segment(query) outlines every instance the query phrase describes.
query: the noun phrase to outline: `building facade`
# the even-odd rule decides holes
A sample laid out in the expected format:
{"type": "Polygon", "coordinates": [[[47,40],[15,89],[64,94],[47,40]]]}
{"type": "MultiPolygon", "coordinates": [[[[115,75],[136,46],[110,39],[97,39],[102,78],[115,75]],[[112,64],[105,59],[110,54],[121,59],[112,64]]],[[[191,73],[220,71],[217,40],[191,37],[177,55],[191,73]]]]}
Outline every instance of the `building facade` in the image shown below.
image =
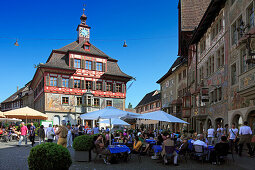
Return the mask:
{"type": "Polygon", "coordinates": [[[254,77],[255,73],[254,64],[255,49],[254,6],[254,0],[233,0],[215,1],[210,3],[205,13],[193,35],[189,46],[188,69],[188,86],[189,96],[186,96],[188,102],[185,104],[186,112],[191,114],[192,119],[191,123],[193,129],[200,133],[206,130],[210,125],[214,126],[235,123],[240,127],[245,119],[248,121],[254,132],[255,126],[255,105],[254,101],[255,97],[254,93],[255,85],[254,77]]]}
{"type": "MultiPolygon", "coordinates": [[[[159,90],[155,90],[151,92],[146,94],[143,98],[138,104],[135,108],[136,112],[137,113],[142,114],[150,112],[157,111],[161,109],[161,92],[159,90]]],[[[157,127],[157,125],[158,121],[148,120],[137,120],[137,122],[138,126],[142,124],[144,124],[148,127],[152,129],[158,128],[157,127]]]]}
{"type": "Polygon", "coordinates": [[[204,132],[211,125],[215,127],[218,123],[222,126],[227,123],[228,101],[228,62],[227,58],[228,58],[226,51],[228,51],[228,34],[226,24],[226,11],[224,8],[225,2],[212,1],[209,6],[193,36],[191,43],[193,46],[191,50],[194,51],[189,59],[189,84],[191,96],[191,105],[192,127],[194,129],[199,133],[204,132]]]}
{"type": "MultiPolygon", "coordinates": [[[[158,84],[160,84],[161,90],[161,95],[162,109],[166,112],[179,118],[183,118],[182,115],[182,111],[183,97],[187,90],[187,61],[185,57],[178,57],[169,70],[166,74],[157,81],[158,84]]],[[[168,128],[170,128],[174,131],[180,131],[181,126],[180,128],[179,124],[172,124],[172,128],[169,123],[162,123],[168,128]]]]}
{"type": "Polygon", "coordinates": [[[240,126],[244,121],[248,120],[250,126],[251,126],[254,134],[255,130],[255,62],[250,59],[255,57],[255,19],[254,15],[255,1],[253,0],[236,0],[234,1],[228,1],[226,8],[228,12],[228,28],[230,33],[228,50],[229,62],[228,68],[229,70],[229,78],[230,78],[228,86],[229,93],[229,97],[228,101],[229,105],[228,116],[228,124],[233,122],[240,126]]]}
{"type": "Polygon", "coordinates": [[[119,67],[116,59],[113,59],[97,48],[90,42],[90,32],[91,28],[86,24],[87,17],[84,13],[81,17],[81,22],[77,28],[77,40],[59,49],[52,51],[46,63],[38,65],[36,72],[31,82],[31,87],[34,92],[34,109],[35,109],[47,114],[49,120],[53,121],[53,124],[59,124],[62,119],[66,120],[73,124],[80,123],[86,123],[92,127],[95,123],[94,121],[81,121],[79,117],[81,114],[86,113],[104,108],[108,106],[112,106],[124,110],[125,108],[126,88],[126,84],[132,77],[122,72],[119,67]]]}
{"type": "Polygon", "coordinates": [[[30,82],[25,85],[25,86],[20,89],[19,90],[17,86],[17,91],[1,103],[1,110],[2,112],[16,109],[21,108],[27,106],[31,108],[33,108],[33,92],[31,88],[30,87],[30,82]]]}

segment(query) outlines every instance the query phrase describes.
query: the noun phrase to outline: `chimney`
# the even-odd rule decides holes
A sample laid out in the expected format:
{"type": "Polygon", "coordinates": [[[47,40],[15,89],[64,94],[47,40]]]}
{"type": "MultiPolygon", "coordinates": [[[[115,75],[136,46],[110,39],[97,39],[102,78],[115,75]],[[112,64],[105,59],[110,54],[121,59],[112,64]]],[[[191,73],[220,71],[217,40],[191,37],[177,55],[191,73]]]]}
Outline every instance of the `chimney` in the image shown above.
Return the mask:
{"type": "Polygon", "coordinates": [[[17,85],[17,90],[18,92],[19,88],[17,85]]]}

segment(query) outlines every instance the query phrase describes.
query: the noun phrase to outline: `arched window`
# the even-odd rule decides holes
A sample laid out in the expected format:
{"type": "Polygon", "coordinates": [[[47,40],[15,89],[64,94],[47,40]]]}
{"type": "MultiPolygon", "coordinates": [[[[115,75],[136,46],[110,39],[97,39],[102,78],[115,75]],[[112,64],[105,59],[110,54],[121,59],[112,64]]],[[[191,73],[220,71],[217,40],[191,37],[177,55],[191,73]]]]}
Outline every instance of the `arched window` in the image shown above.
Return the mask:
{"type": "Polygon", "coordinates": [[[59,125],[60,123],[60,117],[56,115],[55,114],[53,121],[53,125],[59,125]]]}

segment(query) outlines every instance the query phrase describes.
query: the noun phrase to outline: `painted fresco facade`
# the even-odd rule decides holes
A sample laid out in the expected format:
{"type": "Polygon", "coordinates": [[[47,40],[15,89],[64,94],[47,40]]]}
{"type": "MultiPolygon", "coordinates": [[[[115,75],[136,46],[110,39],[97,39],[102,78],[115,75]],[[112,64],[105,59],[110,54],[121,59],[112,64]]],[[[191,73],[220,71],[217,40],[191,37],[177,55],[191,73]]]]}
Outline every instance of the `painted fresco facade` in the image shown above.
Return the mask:
{"type": "MultiPolygon", "coordinates": [[[[231,77],[229,84],[229,101],[228,122],[230,123],[234,122],[240,127],[244,120],[248,120],[249,124],[255,133],[255,64],[247,64],[247,60],[250,56],[246,45],[247,44],[243,42],[248,38],[247,34],[253,35],[252,41],[255,41],[255,27],[254,23],[255,21],[254,16],[255,0],[239,0],[232,4],[228,3],[227,9],[228,11],[229,29],[231,33],[229,47],[229,58],[230,64],[228,65],[229,69],[229,77],[231,77]],[[239,27],[242,21],[246,28],[243,34],[239,31],[234,28],[239,27]]],[[[250,44],[254,53],[255,44],[250,44]]]]}

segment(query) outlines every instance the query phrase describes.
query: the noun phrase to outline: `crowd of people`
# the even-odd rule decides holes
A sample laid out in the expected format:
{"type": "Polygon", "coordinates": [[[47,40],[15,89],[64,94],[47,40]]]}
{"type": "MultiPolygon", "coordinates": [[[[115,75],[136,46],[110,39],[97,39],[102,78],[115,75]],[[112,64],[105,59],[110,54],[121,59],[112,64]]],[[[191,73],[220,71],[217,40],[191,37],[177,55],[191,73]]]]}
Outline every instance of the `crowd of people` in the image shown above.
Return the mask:
{"type": "Polygon", "coordinates": [[[235,151],[241,156],[243,151],[244,144],[246,144],[248,149],[248,153],[252,158],[254,155],[255,145],[255,136],[252,137],[252,131],[247,122],[238,130],[233,122],[230,129],[226,124],[223,129],[219,124],[216,130],[211,126],[206,133],[198,134],[196,132],[190,133],[185,132],[181,134],[179,133],[170,133],[170,131],[142,129],[125,129],[122,131],[110,131],[109,128],[103,128],[100,130],[98,126],[91,128],[87,124],[86,126],[78,125],[73,125],[63,120],[60,126],[56,125],[52,126],[51,124],[46,128],[42,125],[37,130],[32,121],[28,127],[22,122],[20,126],[16,130],[15,126],[9,126],[9,128],[0,127],[0,135],[4,136],[5,140],[8,140],[9,134],[13,134],[17,139],[19,141],[17,146],[21,145],[24,140],[27,145],[27,137],[31,142],[32,146],[34,146],[36,133],[39,139],[39,144],[46,142],[51,142],[55,141],[64,147],[72,147],[73,142],[76,137],[82,135],[91,135],[98,134],[94,140],[94,144],[96,152],[106,156],[105,163],[109,164],[110,155],[111,155],[107,149],[108,144],[114,144],[125,145],[131,148],[131,153],[135,154],[150,155],[153,151],[153,146],[156,145],[161,147],[162,149],[160,153],[155,153],[152,159],[162,156],[164,163],[168,163],[167,155],[169,157],[169,151],[174,159],[174,165],[178,165],[178,156],[185,153],[190,153],[194,151],[194,146],[202,146],[207,161],[211,161],[215,165],[219,155],[226,155],[235,151]],[[147,142],[149,141],[155,141],[153,142],[147,142]]]}

